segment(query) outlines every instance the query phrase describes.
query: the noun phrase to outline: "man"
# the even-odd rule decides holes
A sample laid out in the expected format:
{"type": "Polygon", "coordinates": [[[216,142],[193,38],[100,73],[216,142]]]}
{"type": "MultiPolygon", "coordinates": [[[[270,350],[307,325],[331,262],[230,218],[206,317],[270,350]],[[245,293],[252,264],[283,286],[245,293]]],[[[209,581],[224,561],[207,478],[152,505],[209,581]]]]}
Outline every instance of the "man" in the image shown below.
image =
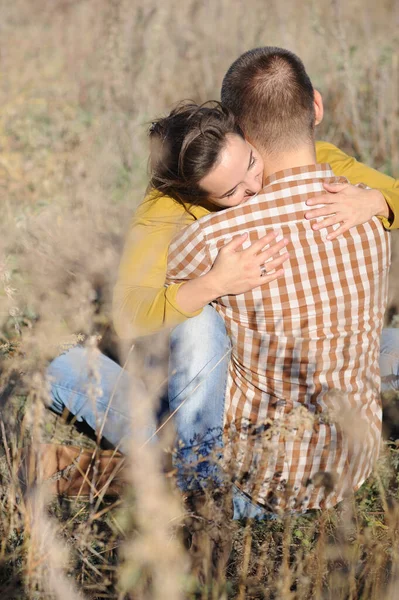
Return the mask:
{"type": "Polygon", "coordinates": [[[323,181],[336,182],[329,165],[316,165],[314,130],[323,117],[322,98],[314,89],[301,61],[288,50],[266,47],[249,51],[235,61],[224,78],[221,101],[233,111],[248,139],[261,154],[266,167],[263,192],[241,205],[203,218],[188,227],[174,239],[169,250],[168,282],[180,282],[202,275],[210,269],[218,251],[238,229],[249,231],[249,245],[273,229],[279,228],[295,247],[283,278],[241,295],[220,297],[215,304],[224,321],[233,345],[225,407],[225,439],[231,438],[226,460],[241,491],[267,510],[301,510],[331,507],[360,486],[371,471],[379,452],[381,432],[381,418],[379,366],[379,343],[386,300],[387,279],[390,257],[389,236],[376,218],[345,233],[333,241],[326,240],[304,217],[307,200],[323,193],[323,181]]]}

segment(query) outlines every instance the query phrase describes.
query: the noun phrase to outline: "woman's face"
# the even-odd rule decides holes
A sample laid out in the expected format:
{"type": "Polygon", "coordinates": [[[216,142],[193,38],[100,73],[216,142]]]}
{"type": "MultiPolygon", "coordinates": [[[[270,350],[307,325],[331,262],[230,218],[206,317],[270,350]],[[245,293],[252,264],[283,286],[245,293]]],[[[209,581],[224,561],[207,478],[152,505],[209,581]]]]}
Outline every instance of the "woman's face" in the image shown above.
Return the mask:
{"type": "Polygon", "coordinates": [[[244,202],[262,189],[263,170],[264,166],[261,157],[254,147],[237,134],[228,134],[226,138],[227,142],[221,153],[218,163],[207,175],[200,180],[199,184],[209,195],[209,200],[213,203],[224,208],[237,206],[244,202]]]}

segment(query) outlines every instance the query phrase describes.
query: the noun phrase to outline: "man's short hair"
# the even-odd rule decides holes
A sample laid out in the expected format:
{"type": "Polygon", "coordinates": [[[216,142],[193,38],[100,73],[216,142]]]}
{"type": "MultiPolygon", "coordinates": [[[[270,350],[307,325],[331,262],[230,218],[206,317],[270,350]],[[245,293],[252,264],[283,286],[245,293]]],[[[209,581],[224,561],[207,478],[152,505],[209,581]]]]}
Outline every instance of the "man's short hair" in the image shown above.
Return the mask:
{"type": "Polygon", "coordinates": [[[314,106],[314,89],[301,60],[290,51],[276,47],[261,47],[249,51],[240,56],[231,66],[227,72],[222,83],[221,100],[235,115],[247,138],[256,145],[269,153],[280,152],[314,140],[315,113],[314,106]]]}

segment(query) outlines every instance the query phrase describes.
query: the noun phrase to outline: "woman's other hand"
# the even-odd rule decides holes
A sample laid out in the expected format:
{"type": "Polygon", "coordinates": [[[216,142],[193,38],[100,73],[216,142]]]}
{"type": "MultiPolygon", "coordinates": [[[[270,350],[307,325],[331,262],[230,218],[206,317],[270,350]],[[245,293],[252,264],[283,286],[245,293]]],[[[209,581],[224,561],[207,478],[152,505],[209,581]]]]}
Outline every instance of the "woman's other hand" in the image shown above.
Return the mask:
{"type": "Polygon", "coordinates": [[[306,204],[309,206],[324,204],[324,206],[305,212],[305,218],[309,220],[322,217],[326,217],[311,227],[315,230],[320,230],[337,224],[341,226],[327,235],[327,240],[333,240],[351,228],[365,223],[375,216],[389,217],[389,208],[382,193],[378,190],[372,189],[365,189],[361,187],[354,186],[348,183],[340,183],[336,184],[324,183],[323,186],[328,193],[308,200],[306,204]]]}

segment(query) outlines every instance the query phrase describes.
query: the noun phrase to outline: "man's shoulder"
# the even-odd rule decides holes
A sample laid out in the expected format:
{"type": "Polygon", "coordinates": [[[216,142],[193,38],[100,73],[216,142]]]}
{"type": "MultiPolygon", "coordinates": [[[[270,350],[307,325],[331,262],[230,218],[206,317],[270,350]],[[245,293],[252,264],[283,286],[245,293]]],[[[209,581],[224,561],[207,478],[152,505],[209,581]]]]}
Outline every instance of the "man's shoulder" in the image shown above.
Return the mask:
{"type": "Polygon", "coordinates": [[[260,214],[265,218],[271,214],[275,217],[279,210],[283,209],[283,205],[296,204],[313,195],[324,191],[323,183],[347,183],[347,178],[335,176],[328,164],[314,164],[312,168],[302,167],[288,169],[272,175],[266,180],[266,184],[258,194],[240,205],[203,216],[197,223],[198,230],[202,232],[205,241],[216,234],[236,229],[240,225],[246,225],[254,221],[258,222],[260,214]]]}

